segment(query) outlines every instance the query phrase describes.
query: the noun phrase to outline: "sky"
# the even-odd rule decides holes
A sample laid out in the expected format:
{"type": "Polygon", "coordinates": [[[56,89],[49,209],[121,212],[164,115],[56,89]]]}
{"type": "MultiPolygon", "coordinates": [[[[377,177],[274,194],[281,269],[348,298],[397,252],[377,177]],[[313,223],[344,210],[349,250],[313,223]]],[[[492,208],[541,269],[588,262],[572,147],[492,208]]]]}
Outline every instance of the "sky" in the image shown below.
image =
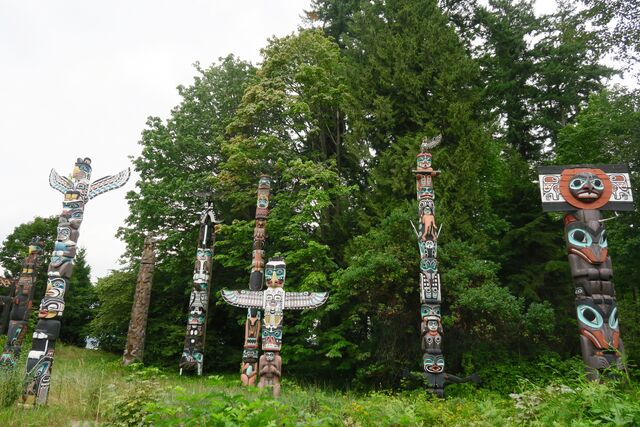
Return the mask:
{"type": "MultiPolygon", "coordinates": [[[[116,173],[132,165],[129,156],[137,156],[141,151],[138,142],[148,116],[169,117],[171,108],[180,103],[176,85],[190,85],[195,74],[193,63],[198,61],[205,67],[230,53],[255,63],[260,61],[260,49],[266,45],[268,37],[290,35],[301,24],[303,11],[309,8],[310,0],[189,0],[177,1],[143,0],[128,1],[44,0],[0,0],[0,188],[4,205],[0,212],[0,242],[17,226],[38,216],[58,215],[62,208],[62,194],[49,187],[48,178],[51,168],[66,176],[70,175],[77,157],[92,158],[92,180],[116,173]]],[[[124,194],[134,188],[138,176],[134,175],[124,187],[101,195],[87,203],[77,245],[86,249],[94,280],[120,267],[118,260],[125,248],[124,243],[114,236],[129,212],[124,194]]]]}

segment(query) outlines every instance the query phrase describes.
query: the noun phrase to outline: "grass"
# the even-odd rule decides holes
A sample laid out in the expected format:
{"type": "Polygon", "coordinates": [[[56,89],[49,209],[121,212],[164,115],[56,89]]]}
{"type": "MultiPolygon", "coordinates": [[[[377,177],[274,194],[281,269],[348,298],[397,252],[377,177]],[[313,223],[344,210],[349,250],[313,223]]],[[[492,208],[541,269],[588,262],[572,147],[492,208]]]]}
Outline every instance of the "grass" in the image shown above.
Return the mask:
{"type": "MultiPolygon", "coordinates": [[[[214,375],[199,377],[179,377],[175,372],[164,372],[156,368],[137,366],[125,368],[120,365],[119,357],[99,351],[81,349],[69,346],[60,346],[57,350],[48,407],[26,409],[13,404],[0,410],[0,423],[3,427],[20,426],[89,426],[102,425],[125,426],[142,425],[165,426],[231,426],[236,425],[259,426],[425,426],[434,425],[457,426],[485,426],[526,425],[535,426],[640,425],[640,388],[634,384],[597,384],[574,381],[571,387],[560,384],[551,384],[543,387],[524,382],[510,395],[464,386],[453,387],[447,400],[438,399],[420,390],[397,392],[376,391],[367,393],[339,392],[308,385],[302,386],[285,377],[281,399],[273,399],[265,392],[241,387],[236,375],[214,375]]],[[[10,392],[0,388],[0,398],[10,392]]]]}

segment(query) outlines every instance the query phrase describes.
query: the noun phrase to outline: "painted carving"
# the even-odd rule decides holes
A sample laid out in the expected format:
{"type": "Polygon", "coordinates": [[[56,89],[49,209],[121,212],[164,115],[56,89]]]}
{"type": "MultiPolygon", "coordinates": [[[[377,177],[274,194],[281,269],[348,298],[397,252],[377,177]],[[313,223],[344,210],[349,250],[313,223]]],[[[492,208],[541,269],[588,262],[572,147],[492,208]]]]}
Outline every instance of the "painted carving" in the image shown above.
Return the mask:
{"type": "Polygon", "coordinates": [[[15,291],[15,280],[10,278],[0,277],[0,291],[4,294],[0,296],[0,335],[6,335],[10,320],[10,314],[13,302],[15,291]]]}
{"type": "Polygon", "coordinates": [[[476,373],[464,379],[445,372],[445,359],[443,353],[443,331],[441,317],[441,284],[438,268],[437,255],[439,230],[437,226],[435,214],[435,194],[433,186],[433,179],[439,175],[440,171],[434,170],[432,166],[432,156],[429,151],[441,142],[441,135],[431,139],[425,139],[421,146],[421,152],[417,154],[416,183],[416,192],[418,203],[418,228],[413,227],[417,238],[420,257],[419,287],[421,307],[420,311],[421,321],[420,330],[421,340],[423,372],[427,382],[429,391],[440,397],[444,397],[444,388],[447,383],[459,383],[471,381],[479,384],[480,380],[476,373]]]}
{"type": "Polygon", "coordinates": [[[44,241],[38,238],[34,238],[29,246],[29,253],[23,262],[21,272],[16,284],[11,306],[6,343],[0,359],[0,368],[14,369],[20,356],[22,345],[27,332],[32,305],[36,279],[38,270],[42,263],[44,247],[44,241]]]}
{"type": "Polygon", "coordinates": [[[48,278],[45,295],[40,304],[37,327],[33,335],[32,348],[28,355],[25,381],[22,398],[24,404],[47,404],[51,373],[54,359],[55,344],[60,332],[60,319],[64,311],[65,305],[64,297],[72,272],[80,226],[83,219],[85,204],[94,197],[107,191],[121,187],[128,181],[131,172],[127,169],[115,175],[102,178],[90,184],[92,168],[90,158],[77,158],[73,172],[69,178],[60,175],[53,169],[49,175],[50,186],[64,194],[63,208],[59,221],[56,241],[48,270],[48,278]]]}
{"type": "MultiPolygon", "coordinates": [[[[264,251],[266,236],[266,228],[269,212],[270,190],[270,176],[262,175],[258,183],[252,256],[252,264],[249,285],[249,291],[259,291],[263,288],[264,274],[264,251]]],[[[262,319],[262,311],[258,308],[248,308],[245,330],[245,336],[241,370],[241,380],[244,386],[255,385],[258,372],[259,350],[260,331],[262,319]]]]}
{"type": "Polygon", "coordinates": [[[611,367],[625,369],[622,359],[624,347],[620,334],[611,261],[608,250],[607,234],[601,212],[607,210],[629,211],[634,209],[627,165],[612,165],[540,166],[539,171],[543,211],[568,211],[564,219],[566,245],[571,272],[575,287],[575,301],[581,351],[589,379],[598,381],[602,370],[611,367]]]}
{"type": "Polygon", "coordinates": [[[438,231],[436,225],[433,180],[440,172],[432,168],[432,156],[429,150],[440,144],[441,136],[429,140],[425,139],[417,156],[416,185],[419,224],[416,233],[420,255],[420,273],[419,282],[421,306],[421,345],[423,352],[423,370],[430,390],[440,396],[444,395],[444,370],[445,360],[442,354],[442,329],[440,309],[441,299],[441,286],[437,259],[438,231]]]}
{"type": "Polygon", "coordinates": [[[212,270],[212,258],[214,249],[216,225],[217,224],[212,201],[208,199],[200,218],[200,227],[192,285],[192,291],[190,295],[186,333],[182,355],[179,364],[181,376],[184,371],[196,371],[197,375],[202,375],[204,359],[204,351],[212,270]]]}
{"type": "Polygon", "coordinates": [[[325,292],[285,292],[284,287],[286,276],[286,264],[282,258],[277,257],[269,260],[265,269],[265,279],[267,287],[264,291],[240,291],[222,290],[222,296],[226,302],[236,307],[262,309],[264,313],[262,327],[262,347],[264,354],[260,356],[258,370],[260,377],[258,384],[259,388],[270,387],[274,396],[279,396],[282,367],[282,362],[279,354],[282,344],[284,311],[288,309],[298,310],[318,307],[325,303],[329,294],[325,292]]]}
{"type": "Polygon", "coordinates": [[[151,293],[155,263],[155,240],[152,236],[147,236],[144,241],[143,253],[140,262],[140,266],[132,308],[126,343],[123,356],[123,364],[126,366],[136,361],[143,362],[143,357],[147,322],[151,293]]]}

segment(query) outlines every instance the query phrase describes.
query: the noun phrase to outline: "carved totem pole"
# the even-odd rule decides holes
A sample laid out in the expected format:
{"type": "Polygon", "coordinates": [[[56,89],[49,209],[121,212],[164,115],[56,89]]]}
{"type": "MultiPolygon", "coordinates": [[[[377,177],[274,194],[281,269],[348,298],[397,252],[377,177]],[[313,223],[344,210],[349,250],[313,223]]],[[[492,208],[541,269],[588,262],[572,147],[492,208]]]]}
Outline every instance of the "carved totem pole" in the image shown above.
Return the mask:
{"type": "Polygon", "coordinates": [[[11,307],[9,324],[8,328],[7,339],[2,355],[0,357],[0,368],[14,369],[21,353],[21,349],[28,327],[31,312],[37,272],[43,261],[44,241],[38,238],[34,238],[29,246],[29,253],[22,264],[22,269],[15,288],[13,303],[11,307]]]}
{"type": "Polygon", "coordinates": [[[126,366],[137,360],[142,363],[143,358],[146,330],[155,262],[155,240],[152,236],[147,236],[144,241],[144,245],[132,308],[126,343],[122,362],[126,366]]]}
{"type": "Polygon", "coordinates": [[[5,335],[7,332],[10,319],[10,313],[13,301],[15,290],[15,280],[10,278],[0,277],[0,288],[3,292],[3,295],[0,295],[0,335],[5,335]]]}
{"type": "Polygon", "coordinates": [[[300,310],[310,308],[316,308],[327,302],[328,292],[285,292],[284,287],[286,275],[286,265],[283,258],[277,257],[269,260],[266,265],[265,274],[267,289],[263,291],[243,291],[222,290],[222,295],[225,301],[231,305],[244,308],[262,308],[264,312],[262,323],[262,349],[264,353],[259,359],[259,366],[258,370],[260,378],[258,388],[271,387],[274,398],[280,395],[280,381],[282,373],[282,362],[279,354],[282,343],[284,309],[300,310]]]}
{"type": "Polygon", "coordinates": [[[85,204],[96,196],[124,185],[129,180],[130,172],[129,168],[115,175],[104,177],[90,184],[91,162],[89,158],[78,158],[70,178],[61,176],[53,169],[49,175],[50,186],[64,194],[63,210],[59,218],[57,237],[48,270],[48,277],[45,295],[40,304],[37,327],[33,335],[32,348],[28,355],[26,374],[22,399],[24,404],[47,404],[55,346],[60,330],[60,322],[65,306],[64,297],[72,272],[80,226],[83,218],[85,204]]]}
{"type": "MultiPolygon", "coordinates": [[[[266,175],[261,175],[258,186],[252,258],[252,268],[250,277],[249,288],[252,291],[259,291],[263,289],[264,275],[264,249],[266,237],[266,227],[269,211],[270,189],[270,177],[266,175]]],[[[245,336],[241,372],[241,381],[244,386],[255,385],[256,379],[258,372],[259,350],[258,350],[260,334],[261,318],[262,313],[260,308],[248,308],[247,319],[245,325],[245,336]]]]}
{"type": "Polygon", "coordinates": [[[444,395],[445,375],[444,370],[445,362],[442,349],[441,296],[441,287],[437,259],[437,240],[439,232],[436,228],[433,180],[440,172],[432,168],[432,156],[429,150],[440,144],[441,136],[437,136],[431,140],[425,139],[422,144],[421,151],[417,156],[416,183],[419,219],[419,226],[416,232],[420,254],[420,274],[419,278],[421,309],[421,345],[423,352],[423,369],[431,391],[440,396],[444,395]]]}
{"type": "Polygon", "coordinates": [[[188,312],[188,321],[183,351],[179,365],[181,376],[184,370],[196,370],[197,375],[201,375],[203,367],[206,330],[211,279],[212,261],[215,239],[215,229],[217,222],[213,209],[212,201],[208,199],[200,219],[200,228],[193,279],[188,312]]]}
{"type": "Polygon", "coordinates": [[[608,254],[608,243],[601,210],[626,211],[634,210],[630,179],[627,164],[611,165],[591,165],[547,166],[539,167],[539,179],[543,211],[568,211],[564,218],[566,244],[571,272],[575,286],[576,306],[582,356],[586,366],[588,379],[595,380],[600,379],[600,370],[612,367],[626,369],[621,358],[624,348],[619,329],[611,260],[608,254]]]}

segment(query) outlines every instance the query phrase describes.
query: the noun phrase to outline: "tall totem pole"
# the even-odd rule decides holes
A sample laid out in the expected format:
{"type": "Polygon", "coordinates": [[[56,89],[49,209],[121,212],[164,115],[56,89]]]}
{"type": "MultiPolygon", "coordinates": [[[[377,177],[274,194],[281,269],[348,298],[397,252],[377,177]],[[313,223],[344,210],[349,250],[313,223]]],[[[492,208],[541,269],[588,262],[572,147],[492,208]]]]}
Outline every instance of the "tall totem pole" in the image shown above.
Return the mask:
{"type": "Polygon", "coordinates": [[[14,294],[13,303],[11,307],[9,324],[6,343],[0,359],[0,368],[6,368],[13,369],[16,365],[21,353],[21,349],[28,327],[31,312],[37,272],[43,261],[44,241],[38,238],[34,238],[29,246],[29,253],[22,264],[22,269],[18,279],[14,294]]]}
{"type": "MultiPolygon", "coordinates": [[[[264,249],[266,237],[266,226],[269,213],[270,187],[270,177],[266,175],[261,175],[258,186],[252,257],[252,267],[249,285],[249,290],[254,291],[259,291],[263,289],[264,275],[264,249]]],[[[261,321],[261,312],[260,308],[252,307],[248,308],[247,317],[245,325],[245,336],[241,372],[241,381],[244,386],[255,385],[258,370],[259,352],[258,348],[259,344],[261,321]]]]}
{"type": "Polygon", "coordinates": [[[258,371],[260,378],[258,385],[259,388],[270,387],[275,398],[280,395],[280,383],[282,372],[282,362],[279,354],[282,343],[284,309],[300,310],[310,308],[316,308],[327,302],[328,292],[285,292],[284,287],[286,275],[286,265],[283,258],[277,257],[269,260],[266,265],[265,274],[267,289],[263,291],[243,291],[222,290],[222,297],[229,304],[237,307],[263,309],[264,313],[262,328],[262,349],[264,353],[259,359],[259,366],[258,371]]]}
{"type": "Polygon", "coordinates": [[[462,378],[445,372],[445,359],[442,351],[443,345],[443,331],[441,319],[441,286],[437,260],[437,241],[440,231],[436,225],[433,180],[440,172],[432,168],[432,156],[429,150],[437,146],[441,141],[441,134],[431,139],[425,139],[421,146],[421,152],[417,155],[416,186],[418,203],[419,223],[418,228],[414,227],[418,241],[418,245],[420,253],[420,268],[419,283],[421,307],[420,313],[421,321],[420,331],[421,335],[421,347],[423,351],[423,369],[430,391],[440,397],[444,397],[444,388],[447,383],[480,382],[479,376],[475,373],[467,377],[462,378]]]}
{"type": "Polygon", "coordinates": [[[70,178],[60,176],[53,168],[49,177],[50,186],[64,194],[63,210],[59,218],[56,240],[48,270],[48,277],[45,295],[40,304],[37,327],[33,335],[32,348],[28,355],[24,388],[22,398],[24,404],[46,404],[47,402],[54,356],[55,344],[60,332],[60,322],[65,306],[64,297],[72,272],[80,226],[83,218],[85,204],[96,196],[122,186],[128,181],[130,174],[129,168],[113,176],[106,176],[90,184],[91,162],[89,158],[78,158],[70,178]]]}
{"type": "Polygon", "coordinates": [[[623,164],[611,165],[539,166],[539,179],[543,211],[567,211],[564,218],[566,247],[575,288],[575,301],[582,355],[589,380],[599,380],[600,370],[612,367],[625,368],[622,359],[624,348],[620,335],[611,261],[608,252],[607,235],[601,210],[630,211],[634,209],[628,166],[623,164]]]}
{"type": "Polygon", "coordinates": [[[146,330],[155,262],[155,239],[151,236],[146,236],[144,242],[143,253],[141,258],[140,265],[129,324],[126,343],[123,356],[123,365],[127,366],[137,360],[142,363],[143,358],[146,330]]]}
{"type": "Polygon", "coordinates": [[[437,244],[438,232],[435,220],[435,212],[433,180],[440,172],[432,168],[432,154],[428,151],[440,143],[441,135],[430,140],[426,139],[422,142],[421,151],[417,156],[416,183],[419,219],[419,225],[416,231],[421,260],[419,281],[421,308],[421,345],[423,352],[423,369],[431,391],[440,396],[444,395],[445,375],[444,370],[445,362],[442,350],[441,295],[441,286],[437,260],[437,244]]]}
{"type": "Polygon", "coordinates": [[[200,218],[200,228],[193,279],[188,312],[188,321],[183,351],[179,365],[181,376],[184,370],[196,370],[197,375],[202,375],[205,341],[212,268],[212,261],[215,239],[215,229],[217,222],[213,208],[212,200],[207,200],[200,218]]]}

